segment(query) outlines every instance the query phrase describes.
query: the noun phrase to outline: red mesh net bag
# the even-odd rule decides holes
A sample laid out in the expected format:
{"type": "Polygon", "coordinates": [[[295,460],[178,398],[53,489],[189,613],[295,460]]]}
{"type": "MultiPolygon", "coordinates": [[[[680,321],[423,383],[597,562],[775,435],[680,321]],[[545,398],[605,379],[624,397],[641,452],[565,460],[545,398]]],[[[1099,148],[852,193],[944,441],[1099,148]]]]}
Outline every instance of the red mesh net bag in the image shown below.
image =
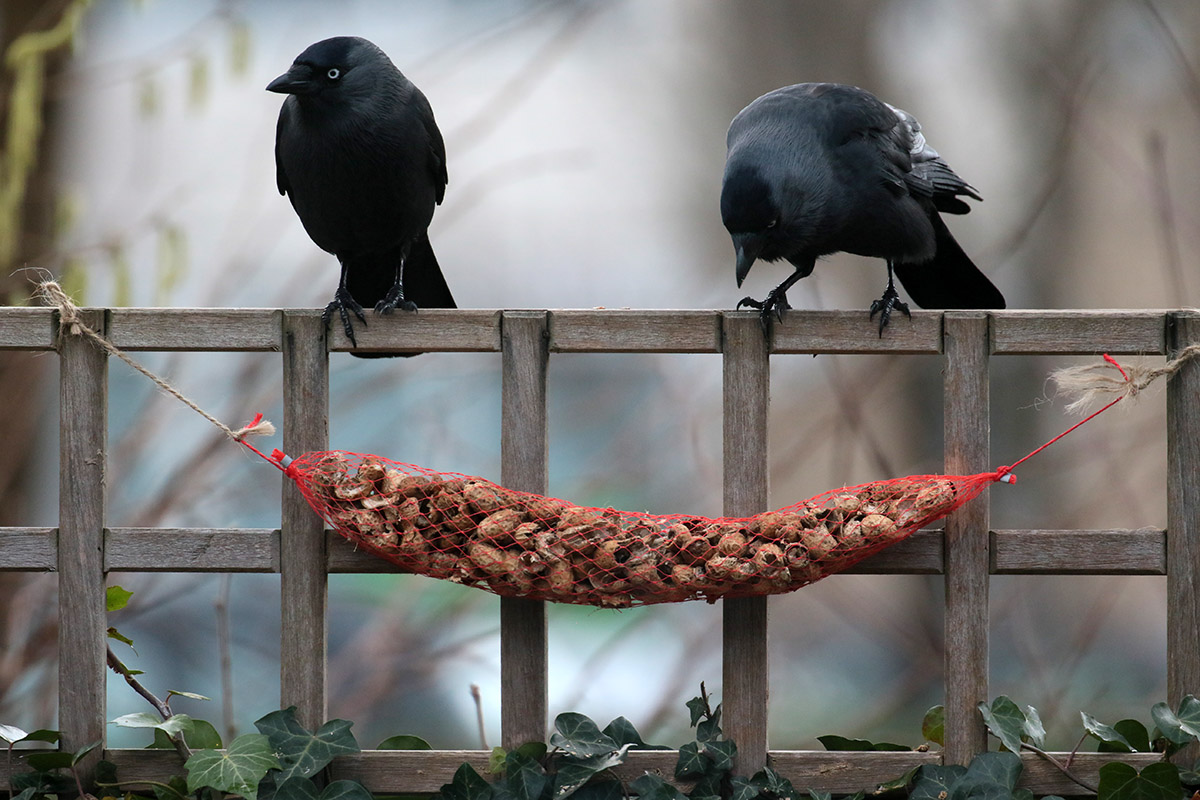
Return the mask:
{"type": "Polygon", "coordinates": [[[710,518],[681,515],[658,515],[582,506],[546,496],[510,490],[479,477],[435,471],[374,456],[332,451],[309,453],[288,463],[285,469],[317,513],[346,539],[407,571],[481,588],[503,596],[612,607],[789,592],[842,570],[939,519],[976,496],[991,482],[1006,479],[1007,470],[968,476],[913,476],[833,490],[790,506],[744,518],[710,518]]]}

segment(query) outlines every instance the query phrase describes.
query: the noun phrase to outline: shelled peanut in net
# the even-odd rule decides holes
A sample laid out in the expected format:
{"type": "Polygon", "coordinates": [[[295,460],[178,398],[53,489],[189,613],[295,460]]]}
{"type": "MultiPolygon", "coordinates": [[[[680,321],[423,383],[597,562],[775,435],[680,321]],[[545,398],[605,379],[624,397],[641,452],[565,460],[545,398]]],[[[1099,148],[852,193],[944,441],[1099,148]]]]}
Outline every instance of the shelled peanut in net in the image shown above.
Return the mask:
{"type": "Polygon", "coordinates": [[[579,506],[557,499],[509,490],[483,479],[413,471],[378,458],[329,453],[317,461],[308,478],[309,497],[319,513],[345,537],[409,571],[487,589],[501,595],[612,607],[786,592],[838,571],[951,511],[955,503],[954,482],[938,477],[879,482],[832,492],[788,508],[739,519],[651,515],[579,506]]]}

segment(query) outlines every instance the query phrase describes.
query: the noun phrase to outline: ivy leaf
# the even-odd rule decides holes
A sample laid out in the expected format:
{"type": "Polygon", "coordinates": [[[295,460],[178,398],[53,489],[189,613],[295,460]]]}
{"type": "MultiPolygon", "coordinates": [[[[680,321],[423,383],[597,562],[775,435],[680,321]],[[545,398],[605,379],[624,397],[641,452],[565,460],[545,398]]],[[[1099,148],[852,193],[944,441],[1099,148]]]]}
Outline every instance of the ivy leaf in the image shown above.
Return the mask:
{"type": "Polygon", "coordinates": [[[908,800],[946,800],[949,795],[951,788],[967,771],[966,767],[959,765],[947,765],[925,764],[918,768],[912,791],[908,800]]]}
{"type": "Polygon", "coordinates": [[[203,701],[211,701],[211,698],[196,693],[171,689],[173,690],[168,690],[167,697],[168,702],[171,696],[176,696],[203,701]]]}
{"type": "Polygon", "coordinates": [[[483,778],[467,763],[463,763],[456,771],[450,783],[442,786],[439,793],[444,800],[491,800],[492,794],[492,786],[483,778]]]}
{"type": "Polygon", "coordinates": [[[1021,737],[1027,720],[1024,713],[1007,696],[1001,695],[994,700],[990,707],[984,702],[979,703],[978,708],[982,715],[989,731],[1000,740],[1004,747],[1015,754],[1021,750],[1021,737]]]}
{"type": "Polygon", "coordinates": [[[1102,723],[1086,712],[1080,712],[1084,728],[1088,734],[1099,740],[1103,743],[1107,743],[1111,747],[1113,752],[1135,752],[1135,748],[1122,734],[1112,727],[1102,723]]]}
{"type": "Polygon", "coordinates": [[[547,743],[540,741],[530,741],[519,746],[513,751],[523,754],[536,761],[541,762],[545,759],[548,750],[547,743]]]}
{"type": "Polygon", "coordinates": [[[708,772],[711,762],[709,758],[700,752],[700,745],[696,742],[685,743],[680,747],[674,775],[678,779],[686,779],[700,776],[708,772]]]}
{"type": "Polygon", "coordinates": [[[27,734],[18,741],[23,742],[42,742],[52,744],[57,744],[60,740],[60,732],[56,730],[46,729],[39,729],[27,734]]]}
{"type": "Polygon", "coordinates": [[[1158,762],[1147,765],[1140,773],[1132,766],[1117,761],[1100,766],[1099,775],[1098,797],[1107,800],[1177,800],[1182,794],[1182,786],[1179,779],[1179,768],[1170,762],[1158,762]]]}
{"type": "Polygon", "coordinates": [[[515,751],[507,755],[505,762],[505,776],[504,783],[509,792],[515,800],[538,800],[550,781],[539,763],[530,757],[519,752],[515,751]]]}
{"type": "Polygon", "coordinates": [[[587,758],[611,753],[621,747],[611,737],[601,732],[595,723],[584,715],[573,712],[558,714],[554,723],[556,731],[550,738],[550,745],[558,748],[570,755],[579,758],[587,758]]]}
{"type": "MultiPolygon", "coordinates": [[[[192,719],[192,728],[184,734],[189,749],[220,749],[224,746],[220,735],[212,724],[204,720],[192,719]]],[[[145,749],[175,749],[175,742],[160,728],[154,731],[154,741],[145,749]]]]}
{"type": "Polygon", "coordinates": [[[380,742],[375,749],[384,750],[432,750],[431,745],[421,737],[413,735],[396,735],[387,738],[380,742]]]}
{"type": "Polygon", "coordinates": [[[269,738],[262,734],[245,734],[236,738],[223,753],[215,750],[200,750],[195,752],[184,765],[188,773],[187,790],[191,794],[205,787],[210,787],[219,791],[242,795],[247,800],[256,800],[259,783],[269,770],[280,768],[280,763],[273,752],[269,738]]]}
{"type": "Polygon", "coordinates": [[[47,751],[45,752],[33,752],[25,757],[26,765],[38,772],[48,772],[53,770],[70,768],[73,763],[73,754],[59,751],[47,751]]]}
{"type": "Polygon", "coordinates": [[[924,738],[928,741],[944,746],[944,720],[945,714],[943,705],[936,705],[926,712],[922,721],[921,731],[924,738]]]}
{"type": "Polygon", "coordinates": [[[172,775],[164,785],[160,785],[156,784],[151,787],[157,800],[188,800],[188,792],[185,779],[181,776],[177,775],[172,775]]]}
{"type": "Polygon", "coordinates": [[[723,772],[727,772],[733,769],[733,761],[737,751],[735,742],[727,740],[703,743],[701,750],[711,761],[711,769],[723,772]]]}
{"type": "Polygon", "coordinates": [[[730,782],[732,790],[730,800],[755,800],[759,795],[761,790],[752,780],[742,776],[734,776],[730,782]]]}
{"type": "Polygon", "coordinates": [[[1012,792],[1024,767],[1019,756],[1013,752],[986,752],[973,758],[965,773],[953,784],[950,790],[949,800],[1011,800],[1012,792]]]}
{"type": "Polygon", "coordinates": [[[272,800],[317,800],[319,792],[316,786],[310,779],[298,776],[292,776],[278,783],[272,796],[272,800]]]}
{"type": "Polygon", "coordinates": [[[764,791],[778,797],[796,798],[797,794],[793,784],[770,767],[766,765],[751,780],[764,791]]]}
{"type": "Polygon", "coordinates": [[[134,592],[129,591],[118,585],[114,585],[106,588],[106,612],[113,612],[121,610],[125,608],[134,592]]]}
{"type": "Polygon", "coordinates": [[[1130,752],[1130,748],[1135,752],[1151,752],[1150,735],[1146,728],[1140,721],[1132,719],[1123,719],[1113,724],[1112,729],[1124,738],[1126,744],[1102,740],[1098,742],[1097,752],[1130,752]]]}
{"type": "Polygon", "coordinates": [[[689,710],[690,714],[690,726],[695,727],[700,720],[708,716],[708,706],[704,696],[697,696],[686,702],[686,706],[689,710]]]}
{"type": "Polygon", "coordinates": [[[813,800],[832,800],[832,796],[830,792],[821,792],[814,789],[809,789],[809,797],[813,800]]]}
{"type": "Polygon", "coordinates": [[[314,733],[309,732],[295,718],[295,706],[283,710],[272,712],[256,721],[255,725],[261,733],[268,737],[272,747],[279,756],[281,773],[280,781],[295,775],[309,777],[325,767],[337,755],[361,752],[350,730],[352,723],[338,719],[327,722],[314,733]]]}
{"type": "Polygon", "coordinates": [[[1023,738],[1029,741],[1040,748],[1044,747],[1046,732],[1044,726],[1035,707],[1030,705],[1025,707],[1025,722],[1022,727],[1023,738]]]}
{"type": "Polygon", "coordinates": [[[873,793],[873,796],[877,796],[895,791],[904,791],[906,795],[916,773],[920,766],[912,768],[899,777],[879,784],[873,793]]]}
{"type": "Polygon", "coordinates": [[[595,775],[622,763],[630,746],[624,745],[617,750],[586,758],[568,758],[560,765],[554,779],[554,788],[551,796],[555,800],[561,800],[573,794],[591,779],[595,775]]]}
{"type": "Polygon", "coordinates": [[[593,780],[576,790],[572,796],[573,800],[629,800],[620,781],[616,780],[593,780]]]}
{"type": "Polygon", "coordinates": [[[687,796],[660,776],[655,774],[645,773],[630,784],[630,790],[642,800],[687,800],[687,796]]]}
{"type": "Polygon", "coordinates": [[[331,782],[320,793],[319,800],[373,800],[373,796],[360,782],[344,779],[331,782]]]}
{"type": "Polygon", "coordinates": [[[623,715],[613,720],[603,729],[602,733],[610,738],[619,745],[627,744],[631,745],[631,749],[652,750],[666,750],[671,748],[659,745],[650,745],[645,742],[633,724],[623,715]]]}
{"type": "Polygon", "coordinates": [[[1172,711],[1166,703],[1156,703],[1151,710],[1151,717],[1164,737],[1174,745],[1185,745],[1200,736],[1200,703],[1193,695],[1186,695],[1181,702],[1178,713],[1172,711]]]}
{"type": "Polygon", "coordinates": [[[696,726],[696,740],[702,742],[713,741],[720,738],[722,734],[720,723],[722,712],[722,706],[718,705],[707,718],[701,721],[696,726]]]}

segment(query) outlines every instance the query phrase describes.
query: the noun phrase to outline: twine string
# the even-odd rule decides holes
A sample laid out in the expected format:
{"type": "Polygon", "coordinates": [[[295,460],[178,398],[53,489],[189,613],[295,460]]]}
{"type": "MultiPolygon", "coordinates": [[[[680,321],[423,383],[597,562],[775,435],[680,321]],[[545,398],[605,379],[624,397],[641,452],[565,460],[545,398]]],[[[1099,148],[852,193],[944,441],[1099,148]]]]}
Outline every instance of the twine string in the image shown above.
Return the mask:
{"type": "Polygon", "coordinates": [[[257,414],[251,422],[239,429],[232,429],[210,414],[165,380],[138,363],[104,337],[83,322],[80,309],[65,292],[57,282],[50,280],[39,283],[34,295],[45,304],[58,309],[60,320],[60,335],[64,330],[75,336],[83,336],[108,354],[117,358],[150,380],[163,391],[183,403],[219,429],[232,440],[243,445],[280,469],[285,469],[274,458],[265,455],[247,441],[250,436],[272,436],[277,431],[271,422],[263,419],[263,414],[257,414]]]}

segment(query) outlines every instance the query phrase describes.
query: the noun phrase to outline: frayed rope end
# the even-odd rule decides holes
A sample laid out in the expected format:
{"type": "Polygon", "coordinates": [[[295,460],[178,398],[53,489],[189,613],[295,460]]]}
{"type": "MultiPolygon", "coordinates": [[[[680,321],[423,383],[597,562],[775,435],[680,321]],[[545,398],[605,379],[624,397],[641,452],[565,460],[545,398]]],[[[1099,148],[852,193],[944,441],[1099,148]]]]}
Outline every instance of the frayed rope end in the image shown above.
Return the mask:
{"type": "Polygon", "coordinates": [[[1099,402],[1115,403],[1119,400],[1133,398],[1159,378],[1174,374],[1188,361],[1200,355],[1200,345],[1190,345],[1179,352],[1176,358],[1159,367],[1120,364],[1108,354],[1103,355],[1104,363],[1058,369],[1049,376],[1057,388],[1054,396],[1070,399],[1064,410],[1071,414],[1084,414],[1099,402]]]}

